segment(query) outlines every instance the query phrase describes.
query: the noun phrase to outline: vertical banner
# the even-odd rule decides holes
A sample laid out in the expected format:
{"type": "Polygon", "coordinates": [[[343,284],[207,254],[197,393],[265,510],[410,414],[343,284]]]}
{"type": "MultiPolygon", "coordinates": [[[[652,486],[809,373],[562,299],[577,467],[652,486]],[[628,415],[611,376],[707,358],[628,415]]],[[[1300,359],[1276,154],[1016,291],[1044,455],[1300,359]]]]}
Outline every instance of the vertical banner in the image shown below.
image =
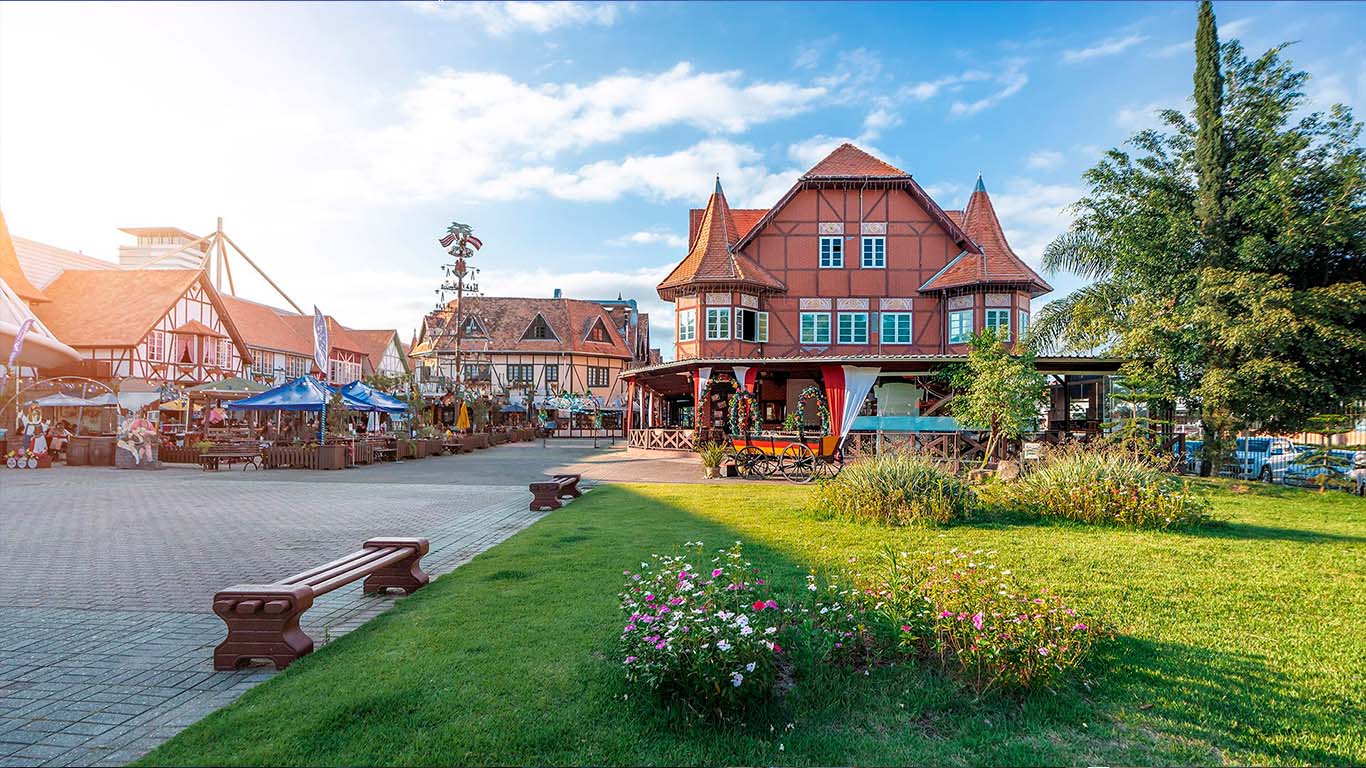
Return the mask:
{"type": "Polygon", "coordinates": [[[20,325],[16,333],[14,342],[8,358],[6,368],[0,371],[0,382],[3,382],[8,374],[9,369],[14,367],[22,350],[26,335],[33,327],[35,320],[31,317],[24,320],[20,325]]]}
{"type": "Polygon", "coordinates": [[[703,395],[710,377],[712,369],[711,367],[699,367],[697,371],[695,379],[695,386],[694,409],[696,413],[701,407],[703,395]]]}
{"type": "Polygon", "coordinates": [[[848,366],[822,366],[822,376],[831,417],[831,432],[841,438],[846,437],[851,429],[854,421],[880,373],[880,368],[848,366]]]}
{"type": "Polygon", "coordinates": [[[755,394],[756,390],[757,378],[758,371],[756,367],[750,366],[733,366],[733,370],[737,383],[745,391],[751,394],[755,394]]]}
{"type": "Polygon", "coordinates": [[[324,380],[328,378],[329,370],[328,363],[330,352],[330,347],[328,329],[326,320],[315,304],[314,309],[313,338],[314,344],[314,362],[320,371],[320,378],[324,380]]]}

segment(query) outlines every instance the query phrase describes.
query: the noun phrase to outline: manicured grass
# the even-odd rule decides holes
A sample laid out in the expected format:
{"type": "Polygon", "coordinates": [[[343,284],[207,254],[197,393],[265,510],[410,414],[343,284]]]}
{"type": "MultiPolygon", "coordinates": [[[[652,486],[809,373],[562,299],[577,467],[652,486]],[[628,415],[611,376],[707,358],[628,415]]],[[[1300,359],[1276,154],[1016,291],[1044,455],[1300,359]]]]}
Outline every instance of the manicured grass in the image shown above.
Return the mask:
{"type": "Polygon", "coordinates": [[[1063,523],[987,523],[902,531],[814,518],[804,511],[805,488],[722,484],[700,486],[643,485],[602,487],[449,575],[182,733],[142,761],[147,764],[266,765],[626,764],[1366,764],[1366,501],[1342,494],[1210,483],[1222,522],[1198,533],[1134,532],[1063,523]],[[988,548],[1030,582],[1062,593],[1084,613],[1105,616],[1119,631],[1089,670],[1089,682],[1019,700],[974,697],[931,671],[903,665],[857,673],[838,669],[805,674],[778,708],[742,726],[677,725],[625,690],[614,645],[621,626],[616,597],[622,570],[649,555],[697,538],[721,548],[738,538],[774,583],[800,590],[806,569],[838,567],[852,557],[871,558],[884,548],[988,548]]]}

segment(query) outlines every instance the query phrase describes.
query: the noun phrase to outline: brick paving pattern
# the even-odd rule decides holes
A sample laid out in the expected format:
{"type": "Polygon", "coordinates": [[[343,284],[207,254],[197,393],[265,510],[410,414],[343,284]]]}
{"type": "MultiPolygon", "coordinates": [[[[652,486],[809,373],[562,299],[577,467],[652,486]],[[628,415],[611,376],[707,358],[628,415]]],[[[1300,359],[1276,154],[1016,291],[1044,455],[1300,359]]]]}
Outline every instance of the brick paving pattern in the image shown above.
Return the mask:
{"type": "MultiPolygon", "coordinates": [[[[234,672],[214,672],[210,653],[226,632],[209,608],[214,591],[237,583],[268,582],[355,550],[365,539],[375,535],[428,536],[432,545],[423,567],[436,577],[530,525],[544,513],[528,512],[526,481],[558,471],[580,471],[587,480],[694,479],[697,463],[631,459],[623,451],[553,443],[507,446],[474,454],[329,473],[298,471],[204,473],[182,468],[147,473],[83,467],[0,474],[0,699],[0,765],[122,765],[141,756],[185,727],[275,674],[270,665],[234,672]]],[[[303,627],[319,646],[352,630],[402,597],[362,595],[359,583],[323,596],[304,617],[303,627]]]]}

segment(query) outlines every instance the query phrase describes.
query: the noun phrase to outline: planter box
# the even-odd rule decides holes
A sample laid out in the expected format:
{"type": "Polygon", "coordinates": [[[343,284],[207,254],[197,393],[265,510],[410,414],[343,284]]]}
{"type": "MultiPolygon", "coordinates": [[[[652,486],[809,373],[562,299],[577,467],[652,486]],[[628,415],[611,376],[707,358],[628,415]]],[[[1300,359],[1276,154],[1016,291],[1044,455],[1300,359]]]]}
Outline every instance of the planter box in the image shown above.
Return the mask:
{"type": "Polygon", "coordinates": [[[116,437],[91,437],[90,464],[97,466],[114,466],[114,452],[116,437]]]}
{"type": "Polygon", "coordinates": [[[470,444],[476,449],[486,449],[490,447],[489,437],[487,433],[474,433],[469,436],[470,444]]]}
{"type": "Polygon", "coordinates": [[[339,470],[347,467],[347,446],[343,444],[331,444],[322,446],[317,449],[317,468],[325,470],[339,470]]]}
{"type": "Polygon", "coordinates": [[[301,468],[312,469],[318,467],[318,452],[316,447],[294,446],[277,446],[265,449],[262,460],[264,467],[269,469],[278,468],[301,468]]]}
{"type": "Polygon", "coordinates": [[[428,444],[424,439],[413,440],[411,447],[412,457],[416,459],[420,459],[425,458],[428,454],[428,444]]]}
{"type": "MultiPolygon", "coordinates": [[[[163,463],[192,464],[198,464],[201,451],[195,448],[188,447],[160,447],[158,460],[163,463]]],[[[69,450],[69,463],[73,463],[70,458],[74,451],[69,450]]],[[[70,448],[74,448],[75,444],[74,439],[70,448]]],[[[88,445],[87,447],[87,464],[88,462],[88,445]]]]}
{"type": "Polygon", "coordinates": [[[429,438],[425,440],[427,447],[427,452],[429,456],[438,456],[446,452],[441,438],[429,438]]]}
{"type": "Polygon", "coordinates": [[[397,439],[395,445],[395,460],[403,460],[413,458],[414,454],[411,444],[406,439],[397,439]]]}

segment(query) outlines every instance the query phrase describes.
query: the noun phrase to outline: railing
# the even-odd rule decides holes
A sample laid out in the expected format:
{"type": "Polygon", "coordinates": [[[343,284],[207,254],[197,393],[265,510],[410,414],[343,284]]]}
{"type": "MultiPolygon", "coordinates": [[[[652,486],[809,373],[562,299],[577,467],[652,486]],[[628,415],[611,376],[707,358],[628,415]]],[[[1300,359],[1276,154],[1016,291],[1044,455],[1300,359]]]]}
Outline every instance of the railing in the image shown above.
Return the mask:
{"type": "MultiPolygon", "coordinates": [[[[986,438],[977,439],[969,433],[959,432],[850,432],[843,446],[843,452],[846,458],[852,458],[896,451],[921,455],[933,461],[954,462],[981,462],[986,450],[986,438]]],[[[998,458],[1009,451],[1010,446],[1004,446],[996,452],[998,458]]]]}
{"type": "Polygon", "coordinates": [[[694,451],[694,430],[689,429],[653,428],[633,429],[628,436],[628,447],[652,450],[694,451]]]}

